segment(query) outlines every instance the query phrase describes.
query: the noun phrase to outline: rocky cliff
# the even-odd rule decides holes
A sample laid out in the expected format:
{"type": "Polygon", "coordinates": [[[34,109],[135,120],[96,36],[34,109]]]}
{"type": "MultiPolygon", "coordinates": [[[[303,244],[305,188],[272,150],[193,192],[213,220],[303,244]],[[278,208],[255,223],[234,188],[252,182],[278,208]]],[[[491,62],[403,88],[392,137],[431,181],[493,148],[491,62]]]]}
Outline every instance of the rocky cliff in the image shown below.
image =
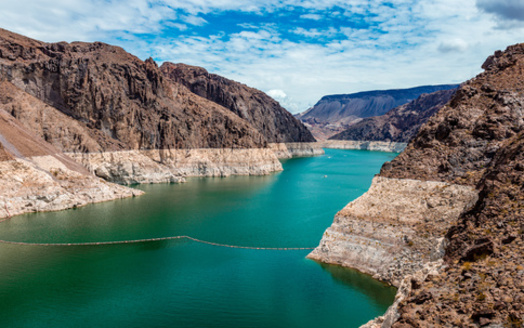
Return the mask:
{"type": "Polygon", "coordinates": [[[15,86],[79,122],[83,123],[84,128],[99,136],[97,149],[88,148],[81,142],[76,145],[61,145],[61,150],[77,152],[81,151],[147,149],[193,148],[219,148],[223,147],[246,148],[266,147],[267,140],[247,122],[228,110],[196,95],[180,84],[175,84],[165,79],[154,61],[149,59],[144,62],[120,48],[97,42],[93,43],[45,43],[0,30],[0,75],[15,86]]]}
{"type": "Polygon", "coordinates": [[[422,125],[441,108],[449,101],[455,92],[455,89],[438,91],[428,94],[423,94],[416,99],[406,104],[397,107],[389,111],[384,115],[365,118],[358,122],[349,126],[348,129],[329,138],[331,140],[375,141],[393,142],[400,143],[407,143],[415,136],[422,125]]]}
{"type": "Polygon", "coordinates": [[[325,96],[311,108],[296,116],[302,121],[309,125],[314,133],[318,135],[317,139],[326,139],[345,130],[350,124],[364,118],[383,115],[394,108],[414,100],[422,94],[432,93],[441,90],[455,89],[458,85],[439,85],[437,86],[424,86],[407,89],[402,89],[362,92],[351,94],[331,95],[325,96]]]}
{"type": "Polygon", "coordinates": [[[265,93],[240,83],[215,74],[208,73],[204,68],[181,64],[175,64],[167,62],[160,67],[163,74],[175,83],[179,83],[185,86],[192,92],[230,110],[241,118],[246,120],[254,127],[271,143],[281,143],[314,142],[315,140],[307,128],[291,114],[265,93]]]}
{"type": "Polygon", "coordinates": [[[485,72],[462,85],[449,103],[426,123],[404,151],[393,161],[384,165],[379,177],[375,179],[369,192],[349,205],[338,214],[332,227],[327,230],[320,245],[310,256],[317,260],[338,263],[353,267],[400,287],[395,303],[383,317],[369,323],[367,327],[477,327],[481,326],[502,327],[522,327],[524,320],[524,268],[522,260],[524,249],[524,161],[522,152],[524,145],[524,44],[509,47],[505,52],[497,52],[484,63],[485,72]],[[385,261],[375,261],[379,256],[385,261]]]}
{"type": "MultiPolygon", "coordinates": [[[[221,77],[208,74],[211,93],[198,95],[199,89],[177,75],[173,65],[167,63],[161,70],[152,59],[143,61],[117,47],[98,42],[92,43],[75,42],[45,43],[0,29],[0,107],[15,118],[25,128],[79,161],[100,177],[121,183],[180,182],[187,175],[265,174],[283,169],[274,152],[268,151],[271,142],[301,142],[314,140],[308,130],[273,100],[259,91],[221,77]]],[[[178,65],[186,72],[200,72],[199,68],[178,65]]]]}
{"type": "Polygon", "coordinates": [[[91,203],[139,195],[141,191],[110,183],[98,178],[91,174],[83,167],[53,146],[25,129],[23,125],[4,110],[0,108],[0,185],[2,186],[0,196],[0,219],[27,212],[60,210],[68,208],[81,206],[91,203]]]}
{"type": "Polygon", "coordinates": [[[184,176],[214,176],[266,174],[283,169],[270,142],[292,142],[281,146],[286,156],[318,154],[320,148],[305,142],[314,140],[306,128],[269,97],[259,91],[217,76],[209,80],[210,93],[199,95],[198,90],[181,78],[175,78],[167,63],[162,71],[152,59],[143,61],[117,47],[98,42],[46,43],[0,29],[0,112],[3,122],[0,126],[0,183],[8,188],[0,194],[0,216],[9,216],[25,212],[63,209],[94,202],[141,194],[140,192],[106,182],[110,181],[124,184],[184,181],[184,176]],[[221,96],[228,101],[220,102],[221,96]]]}

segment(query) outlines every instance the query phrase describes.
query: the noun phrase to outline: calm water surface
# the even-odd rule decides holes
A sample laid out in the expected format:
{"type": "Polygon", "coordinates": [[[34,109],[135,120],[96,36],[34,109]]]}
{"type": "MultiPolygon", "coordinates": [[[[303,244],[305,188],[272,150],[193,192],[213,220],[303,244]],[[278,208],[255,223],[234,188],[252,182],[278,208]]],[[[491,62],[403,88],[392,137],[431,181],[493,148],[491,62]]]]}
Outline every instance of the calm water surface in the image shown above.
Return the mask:
{"type": "MultiPolygon", "coordinates": [[[[0,327],[317,327],[356,327],[383,313],[393,300],[395,290],[357,272],[334,266],[321,265],[305,258],[309,251],[281,251],[234,249],[211,246],[183,240],[131,245],[83,247],[49,247],[0,245],[0,327]]],[[[144,196],[92,205],[74,210],[18,216],[0,225],[0,239],[34,242],[70,242],[136,239],[177,235],[186,235],[214,242],[248,246],[275,247],[313,247],[317,245],[324,231],[332,222],[334,214],[350,201],[366,191],[382,163],[393,158],[393,154],[376,152],[327,149],[322,157],[293,159],[283,162],[285,171],[265,177],[239,177],[190,179],[184,184],[142,185],[137,187],[147,192],[144,196]]]]}

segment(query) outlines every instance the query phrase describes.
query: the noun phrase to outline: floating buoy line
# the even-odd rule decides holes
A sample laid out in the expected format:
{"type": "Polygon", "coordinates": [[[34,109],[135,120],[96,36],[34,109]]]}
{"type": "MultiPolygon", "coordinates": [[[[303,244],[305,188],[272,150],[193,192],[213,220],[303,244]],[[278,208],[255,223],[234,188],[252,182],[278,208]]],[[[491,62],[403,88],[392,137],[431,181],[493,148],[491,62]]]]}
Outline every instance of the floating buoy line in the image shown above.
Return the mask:
{"type": "MultiPolygon", "coordinates": [[[[261,247],[245,246],[224,244],[207,241],[184,235],[180,235],[178,236],[160,237],[156,238],[138,239],[114,241],[88,242],[66,243],[38,243],[14,241],[4,240],[0,240],[0,243],[6,244],[28,246],[100,246],[113,245],[134,244],[155,242],[181,239],[185,239],[199,243],[220,247],[243,249],[262,250],[277,250],[281,251],[302,250],[311,250],[316,247],[261,247]]],[[[7,221],[10,217],[0,221],[0,223],[7,221]]]]}

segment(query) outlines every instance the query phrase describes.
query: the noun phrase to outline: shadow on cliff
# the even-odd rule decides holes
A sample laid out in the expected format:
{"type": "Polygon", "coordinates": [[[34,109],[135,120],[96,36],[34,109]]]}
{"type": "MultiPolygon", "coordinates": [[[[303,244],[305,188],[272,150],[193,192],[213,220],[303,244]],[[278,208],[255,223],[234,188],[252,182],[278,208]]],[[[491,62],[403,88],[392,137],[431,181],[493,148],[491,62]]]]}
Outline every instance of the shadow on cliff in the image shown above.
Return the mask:
{"type": "Polygon", "coordinates": [[[335,282],[345,286],[363,294],[367,296],[371,301],[379,306],[383,306],[387,307],[393,303],[397,289],[395,287],[389,286],[379,281],[374,279],[370,276],[353,269],[346,268],[336,265],[321,263],[319,263],[323,270],[330,273],[335,282]]]}

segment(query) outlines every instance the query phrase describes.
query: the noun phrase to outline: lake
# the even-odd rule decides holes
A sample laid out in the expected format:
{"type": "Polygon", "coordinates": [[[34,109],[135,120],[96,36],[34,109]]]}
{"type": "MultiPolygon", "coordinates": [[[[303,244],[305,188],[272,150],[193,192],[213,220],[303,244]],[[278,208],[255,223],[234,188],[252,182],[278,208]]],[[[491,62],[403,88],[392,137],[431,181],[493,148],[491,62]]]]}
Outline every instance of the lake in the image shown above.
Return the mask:
{"type": "MultiPolygon", "coordinates": [[[[383,313],[393,301],[396,290],[356,271],[328,265],[322,265],[306,258],[309,250],[262,250],[219,247],[181,239],[128,245],[49,247],[0,244],[0,327],[333,327],[356,327],[383,313]]],[[[67,211],[21,215],[0,224],[0,239],[33,242],[81,242],[137,239],[184,235],[212,242],[234,245],[260,247],[316,247],[325,229],[331,225],[335,213],[368,189],[372,179],[384,162],[393,159],[396,154],[355,150],[327,149],[324,156],[283,160],[284,171],[267,176],[212,178],[191,178],[184,184],[139,185],[134,187],[146,191],[145,196],[102,203],[67,211]]]]}

